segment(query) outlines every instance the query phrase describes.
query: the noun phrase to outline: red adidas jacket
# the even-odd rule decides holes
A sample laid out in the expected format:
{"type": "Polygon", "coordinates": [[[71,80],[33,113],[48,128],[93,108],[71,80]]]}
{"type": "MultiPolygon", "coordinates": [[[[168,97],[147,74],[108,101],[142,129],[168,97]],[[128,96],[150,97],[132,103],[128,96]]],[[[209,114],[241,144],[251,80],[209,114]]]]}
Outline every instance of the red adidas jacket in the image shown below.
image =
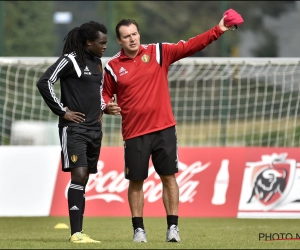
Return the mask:
{"type": "Polygon", "coordinates": [[[109,60],[105,67],[103,89],[102,95],[106,105],[111,98],[115,93],[117,103],[121,109],[122,123],[122,130],[123,140],[127,140],[139,136],[167,128],[176,125],[172,109],[169,91],[168,80],[168,69],[171,64],[183,58],[190,56],[203,49],[208,45],[219,38],[224,32],[217,26],[186,41],[180,41],[176,44],[170,43],[159,43],[155,44],[141,45],[138,53],[135,58],[130,58],[125,55],[123,49],[109,60]]]}

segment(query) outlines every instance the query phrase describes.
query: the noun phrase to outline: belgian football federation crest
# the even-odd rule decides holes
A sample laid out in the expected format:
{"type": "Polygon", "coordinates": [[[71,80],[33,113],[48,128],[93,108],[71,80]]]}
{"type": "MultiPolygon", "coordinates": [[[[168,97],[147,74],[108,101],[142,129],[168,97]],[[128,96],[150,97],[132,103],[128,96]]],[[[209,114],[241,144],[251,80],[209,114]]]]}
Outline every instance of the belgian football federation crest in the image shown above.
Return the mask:
{"type": "Polygon", "coordinates": [[[76,161],[77,163],[78,157],[77,155],[76,155],[72,155],[71,157],[71,161],[75,163],[76,161]]]}
{"type": "Polygon", "coordinates": [[[150,56],[146,54],[144,54],[141,58],[144,63],[148,63],[150,60],[150,56]]]}

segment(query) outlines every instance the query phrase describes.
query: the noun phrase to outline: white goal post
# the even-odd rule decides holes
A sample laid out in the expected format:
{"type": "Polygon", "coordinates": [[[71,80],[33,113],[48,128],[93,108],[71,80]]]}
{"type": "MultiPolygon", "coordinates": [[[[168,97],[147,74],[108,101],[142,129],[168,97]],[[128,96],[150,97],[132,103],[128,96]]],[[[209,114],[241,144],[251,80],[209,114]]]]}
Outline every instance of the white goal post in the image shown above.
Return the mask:
{"type": "MultiPolygon", "coordinates": [[[[177,124],[178,146],[242,146],[295,147],[300,145],[300,119],[299,115],[300,87],[300,58],[207,58],[191,57],[180,60],[169,67],[169,87],[172,100],[172,105],[177,124]]],[[[56,61],[58,57],[42,57],[22,58],[0,57],[0,145],[21,144],[33,144],[33,142],[21,142],[22,132],[25,136],[30,134],[30,123],[35,124],[32,129],[37,135],[36,123],[56,124],[58,119],[50,110],[41,97],[36,86],[38,79],[48,66],[56,61]],[[29,124],[29,126],[19,126],[21,132],[16,134],[14,130],[20,122],[29,124]]],[[[122,146],[121,125],[121,118],[104,114],[103,121],[103,146],[122,146]]],[[[57,95],[60,95],[59,80],[54,86],[57,95]]],[[[110,58],[102,58],[103,64],[110,58]]],[[[45,135],[44,130],[39,136],[45,135]]]]}

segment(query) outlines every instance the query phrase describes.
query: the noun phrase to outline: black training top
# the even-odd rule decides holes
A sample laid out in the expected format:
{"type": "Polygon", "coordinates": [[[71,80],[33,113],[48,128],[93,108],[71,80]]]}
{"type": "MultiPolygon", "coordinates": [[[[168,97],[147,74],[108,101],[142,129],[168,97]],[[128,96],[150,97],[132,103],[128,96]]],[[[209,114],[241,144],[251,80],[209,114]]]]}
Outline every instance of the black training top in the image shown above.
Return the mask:
{"type": "Polygon", "coordinates": [[[101,59],[93,55],[86,51],[86,67],[80,66],[76,60],[76,55],[74,52],[60,57],[57,61],[46,70],[37,83],[37,86],[42,96],[52,112],[59,116],[59,127],[68,126],[76,126],[97,129],[101,129],[101,124],[99,121],[100,112],[104,109],[105,105],[102,96],[103,71],[101,59]],[[66,105],[71,111],[85,113],[85,121],[78,124],[64,119],[63,117],[66,112],[66,105]],[[59,101],[54,92],[53,85],[60,78],[61,100],[59,101]]]}

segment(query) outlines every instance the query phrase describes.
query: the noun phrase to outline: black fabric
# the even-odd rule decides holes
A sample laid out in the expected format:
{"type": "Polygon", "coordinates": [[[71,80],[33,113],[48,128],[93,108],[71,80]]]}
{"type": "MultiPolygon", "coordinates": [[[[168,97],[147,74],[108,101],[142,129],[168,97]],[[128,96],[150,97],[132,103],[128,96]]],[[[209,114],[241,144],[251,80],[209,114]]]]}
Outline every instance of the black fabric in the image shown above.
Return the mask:
{"type": "Polygon", "coordinates": [[[80,226],[82,229],[83,231],[83,221],[85,209],[85,191],[86,185],[88,181],[89,177],[87,176],[85,181],[83,193],[83,197],[82,212],[81,220],[80,222],[80,226]]]}
{"type": "Polygon", "coordinates": [[[71,235],[72,235],[77,232],[81,232],[82,230],[82,222],[81,220],[82,216],[82,211],[84,199],[84,190],[83,190],[72,188],[72,184],[76,185],[83,188],[83,186],[71,182],[71,184],[68,190],[68,203],[69,215],[71,231],[71,235]]]}
{"type": "Polygon", "coordinates": [[[178,216],[176,215],[167,215],[167,221],[168,229],[173,225],[179,226],[178,225],[178,216]]]}
{"type": "Polygon", "coordinates": [[[83,231],[83,221],[85,209],[85,190],[84,188],[83,200],[81,214],[80,227],[83,231]]]}
{"type": "Polygon", "coordinates": [[[142,228],[144,231],[143,217],[132,217],[132,224],[135,231],[137,228],[142,228]]]}
{"type": "MultiPolygon", "coordinates": [[[[64,128],[59,128],[59,135],[62,149],[61,153],[62,165],[62,171],[66,172],[70,172],[73,168],[84,167],[88,167],[88,173],[93,174],[98,173],[97,166],[99,158],[103,132],[100,130],[94,130],[76,127],[66,127],[64,128]]],[[[83,179],[78,176],[81,179],[76,181],[83,184],[83,179]]]]}
{"type": "Polygon", "coordinates": [[[124,146],[125,168],[125,178],[131,180],[145,180],[148,176],[149,161],[151,154],[154,167],[158,175],[169,175],[174,174],[178,172],[177,145],[177,138],[175,125],[163,130],[158,131],[133,138],[125,141],[124,146]]]}
{"type": "Polygon", "coordinates": [[[86,51],[86,64],[84,67],[77,64],[81,71],[81,75],[79,78],[73,64],[70,58],[66,56],[62,56],[52,65],[46,70],[37,83],[37,86],[42,96],[52,112],[59,116],[59,127],[68,126],[72,126],[88,128],[96,130],[97,129],[101,130],[101,124],[99,121],[100,112],[102,107],[102,98],[101,94],[103,73],[102,63],[100,58],[92,56],[86,51]],[[77,123],[63,119],[65,112],[64,108],[67,106],[70,110],[85,114],[85,122],[77,123]],[[60,101],[54,92],[53,85],[60,79],[61,99],[60,101]]]}

